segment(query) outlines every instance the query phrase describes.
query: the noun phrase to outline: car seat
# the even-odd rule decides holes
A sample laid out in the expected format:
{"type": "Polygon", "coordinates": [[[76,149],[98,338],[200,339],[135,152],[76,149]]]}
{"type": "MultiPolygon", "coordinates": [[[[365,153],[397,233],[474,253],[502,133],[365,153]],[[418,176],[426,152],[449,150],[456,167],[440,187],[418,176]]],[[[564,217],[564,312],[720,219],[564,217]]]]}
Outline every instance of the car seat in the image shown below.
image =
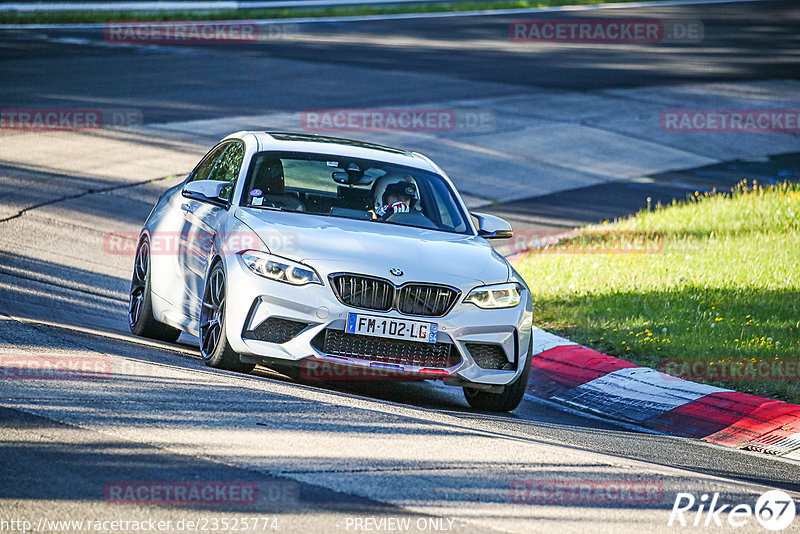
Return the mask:
{"type": "MultiPolygon", "coordinates": [[[[285,192],[285,181],[282,163],[279,159],[269,158],[264,158],[257,161],[256,166],[254,179],[252,183],[252,189],[257,189],[261,190],[264,198],[267,203],[290,210],[297,211],[304,211],[304,204],[297,198],[285,192]]],[[[250,203],[251,205],[253,196],[248,192],[250,203]]]]}

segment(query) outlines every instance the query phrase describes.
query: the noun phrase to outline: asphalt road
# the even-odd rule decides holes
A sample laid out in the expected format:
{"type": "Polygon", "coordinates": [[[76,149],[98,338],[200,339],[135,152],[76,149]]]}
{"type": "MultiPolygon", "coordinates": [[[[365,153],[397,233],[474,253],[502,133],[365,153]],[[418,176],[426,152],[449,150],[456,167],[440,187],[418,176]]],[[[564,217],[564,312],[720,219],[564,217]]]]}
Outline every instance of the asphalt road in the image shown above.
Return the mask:
{"type": "MultiPolygon", "coordinates": [[[[160,192],[176,180],[166,175],[187,167],[202,154],[203,147],[176,139],[107,131],[88,133],[3,133],[0,150],[0,358],[51,356],[100,358],[111,365],[111,374],[97,381],[0,380],[0,519],[67,520],[155,519],[176,522],[213,518],[278,517],[281,532],[353,532],[356,519],[409,518],[429,532],[437,524],[459,532],[583,532],[676,531],[666,525],[677,492],[720,493],[726,503],[752,502],[767,488],[782,488],[800,496],[800,465],[764,456],[715,447],[692,440],[645,433],[527,399],[513,414],[502,416],[470,412],[459,391],[432,384],[299,384],[264,368],[247,377],[205,368],[189,336],[172,345],[148,342],[128,335],[125,310],[132,257],[110,254],[103,246],[108,232],[136,232],[160,192]],[[199,505],[114,504],[106,497],[107,485],[131,481],[176,483],[221,482],[258,487],[258,499],[244,504],[228,501],[199,505]],[[532,503],[513,499],[508,488],[518,480],[589,481],[607,486],[632,481],[658,484],[664,494],[651,502],[532,503]]],[[[101,106],[138,108],[147,123],[328,107],[420,104],[435,100],[519,93],[520,86],[565,88],[620,87],[695,80],[797,78],[797,8],[788,1],[736,5],[659,8],[646,14],[703,19],[707,36],[701,47],[554,47],[535,55],[508,51],[507,23],[517,17],[454,18],[311,25],[296,42],[182,48],[105,46],[96,31],[0,31],[1,107],[101,106]]]]}
{"type": "MultiPolygon", "coordinates": [[[[700,20],[705,31],[702,42],[638,44],[514,43],[509,40],[509,22],[530,17],[522,15],[299,24],[288,29],[285,37],[268,39],[257,44],[223,44],[200,48],[183,46],[107,47],[101,30],[52,30],[0,31],[0,53],[4,82],[0,88],[0,100],[4,107],[89,105],[126,106],[141,109],[146,123],[323,108],[422,104],[436,101],[517,93],[521,87],[582,90],[672,84],[690,81],[797,79],[800,12],[795,1],[780,1],[579,12],[576,16],[592,18],[653,18],[665,21],[700,20]]],[[[562,14],[546,14],[537,18],[567,18],[562,14]]]]}

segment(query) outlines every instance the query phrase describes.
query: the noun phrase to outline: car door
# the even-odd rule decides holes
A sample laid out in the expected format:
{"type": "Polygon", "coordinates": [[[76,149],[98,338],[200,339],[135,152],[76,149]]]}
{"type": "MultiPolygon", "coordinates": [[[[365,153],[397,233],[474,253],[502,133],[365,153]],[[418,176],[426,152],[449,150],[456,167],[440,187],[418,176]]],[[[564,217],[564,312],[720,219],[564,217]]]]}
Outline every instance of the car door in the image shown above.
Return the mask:
{"type": "Polygon", "coordinates": [[[229,207],[243,161],[245,149],[244,143],[238,140],[232,140],[220,146],[221,150],[213,163],[201,169],[190,181],[205,180],[228,182],[220,191],[219,201],[184,197],[181,209],[184,214],[186,231],[186,251],[184,255],[186,271],[187,306],[186,313],[191,318],[198,321],[205,278],[213,252],[214,241],[218,233],[224,230],[229,207]]]}
{"type": "MultiPolygon", "coordinates": [[[[188,238],[191,225],[185,215],[186,210],[196,208],[182,193],[185,183],[174,192],[168,202],[158,209],[157,224],[151,231],[151,266],[153,273],[159,274],[152,277],[151,288],[153,293],[164,300],[176,311],[188,319],[189,300],[188,293],[188,272],[187,262],[192,259],[191,246],[188,238]]],[[[189,175],[186,182],[208,178],[214,164],[225,149],[225,145],[217,145],[208,152],[189,175]]],[[[187,320],[174,317],[177,322],[185,324],[187,320]]]]}

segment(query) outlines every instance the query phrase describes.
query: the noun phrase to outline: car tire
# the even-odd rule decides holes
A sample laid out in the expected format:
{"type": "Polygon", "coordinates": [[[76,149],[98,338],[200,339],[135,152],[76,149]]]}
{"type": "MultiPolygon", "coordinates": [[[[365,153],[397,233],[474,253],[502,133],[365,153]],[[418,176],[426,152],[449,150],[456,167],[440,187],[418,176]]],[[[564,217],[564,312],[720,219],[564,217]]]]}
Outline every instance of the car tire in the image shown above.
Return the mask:
{"type": "Polygon", "coordinates": [[[250,373],[256,365],[241,362],[238,355],[231,347],[226,337],[225,312],[226,281],[225,270],[222,262],[218,262],[212,267],[204,288],[200,319],[200,346],[202,358],[205,364],[211,367],[244,373],[250,373]]]}
{"type": "Polygon", "coordinates": [[[526,390],[530,375],[531,370],[532,350],[532,337],[526,356],[526,362],[522,372],[513,382],[505,386],[503,392],[499,393],[493,393],[479,390],[472,388],[463,388],[465,398],[471,407],[478,410],[497,412],[508,412],[513,410],[518,407],[526,390]]]}
{"type": "Polygon", "coordinates": [[[149,240],[145,237],[138,246],[135,259],[130,292],[128,311],[128,321],[131,332],[138,336],[168,342],[175,342],[180,335],[181,331],[158,321],[154,317],[152,308],[151,291],[150,248],[149,240]]]}

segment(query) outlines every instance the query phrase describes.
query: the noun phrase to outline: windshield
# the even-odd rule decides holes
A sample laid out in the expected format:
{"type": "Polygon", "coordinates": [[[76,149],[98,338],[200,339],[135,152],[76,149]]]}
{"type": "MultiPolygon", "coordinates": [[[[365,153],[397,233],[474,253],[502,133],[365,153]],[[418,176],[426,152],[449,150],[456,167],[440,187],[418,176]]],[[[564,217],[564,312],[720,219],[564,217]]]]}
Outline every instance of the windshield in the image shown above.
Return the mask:
{"type": "Polygon", "coordinates": [[[377,161],[318,154],[262,152],[252,158],[241,202],[242,206],[313,214],[416,227],[456,233],[469,233],[469,228],[452,189],[440,175],[416,169],[377,161]]]}

